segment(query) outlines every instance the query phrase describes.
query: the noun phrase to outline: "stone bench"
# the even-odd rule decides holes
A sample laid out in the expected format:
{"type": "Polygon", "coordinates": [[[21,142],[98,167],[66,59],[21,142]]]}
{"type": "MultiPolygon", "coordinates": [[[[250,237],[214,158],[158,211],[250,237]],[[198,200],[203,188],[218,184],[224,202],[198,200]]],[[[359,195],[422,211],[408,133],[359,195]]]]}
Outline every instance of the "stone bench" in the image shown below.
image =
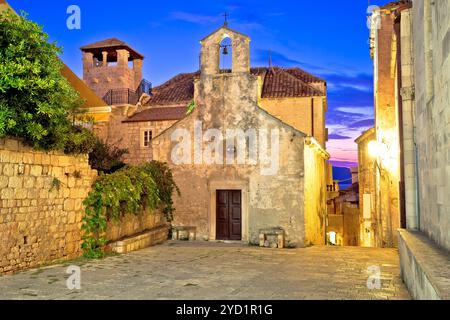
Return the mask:
{"type": "Polygon", "coordinates": [[[285,233],[283,229],[281,228],[266,228],[268,229],[263,229],[259,230],[259,246],[262,247],[280,248],[284,248],[285,244],[285,233]]]}
{"type": "Polygon", "coordinates": [[[192,241],[196,240],[196,227],[194,226],[175,226],[177,227],[172,227],[172,240],[179,240],[192,241]]]}
{"type": "Polygon", "coordinates": [[[450,300],[450,253],[440,248],[432,241],[421,232],[411,231],[401,229],[399,232],[399,248],[401,271],[401,275],[411,294],[414,299],[429,300],[450,300]]]}

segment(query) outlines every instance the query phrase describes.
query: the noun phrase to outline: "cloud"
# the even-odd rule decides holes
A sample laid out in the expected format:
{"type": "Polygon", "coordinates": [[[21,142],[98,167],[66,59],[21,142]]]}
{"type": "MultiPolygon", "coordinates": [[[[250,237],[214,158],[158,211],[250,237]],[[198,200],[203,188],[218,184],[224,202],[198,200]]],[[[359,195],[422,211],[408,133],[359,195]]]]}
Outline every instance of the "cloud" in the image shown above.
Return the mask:
{"type": "Polygon", "coordinates": [[[362,107],[358,107],[352,106],[354,107],[338,107],[336,110],[336,111],[353,114],[368,116],[373,117],[374,115],[374,109],[372,106],[362,107]]]}
{"type": "Polygon", "coordinates": [[[331,134],[328,136],[330,140],[344,140],[351,139],[351,137],[338,134],[331,134]]]}
{"type": "Polygon", "coordinates": [[[327,75],[326,78],[328,84],[329,90],[333,91],[352,90],[370,93],[374,92],[373,91],[373,77],[369,74],[361,73],[356,75],[348,74],[335,74],[327,75]]]}
{"type": "MultiPolygon", "coordinates": [[[[223,14],[211,15],[207,15],[203,14],[180,11],[170,12],[170,19],[198,25],[203,26],[210,25],[214,25],[219,26],[223,23],[224,19],[223,14]]],[[[247,32],[255,30],[262,32],[265,30],[264,25],[255,21],[261,21],[261,19],[254,15],[249,15],[244,18],[240,17],[232,18],[228,18],[229,24],[235,29],[239,30],[243,32],[247,32]]]]}
{"type": "Polygon", "coordinates": [[[179,11],[175,12],[172,12],[170,15],[171,19],[190,23],[204,25],[212,24],[221,22],[223,19],[222,17],[214,15],[215,16],[208,15],[191,13],[179,11]]]}
{"type": "Polygon", "coordinates": [[[349,125],[349,128],[358,129],[369,128],[374,126],[374,119],[366,119],[364,120],[358,121],[353,123],[349,125]]]}
{"type": "Polygon", "coordinates": [[[268,65],[269,53],[272,57],[272,61],[275,66],[285,67],[289,67],[303,65],[303,62],[293,59],[290,58],[285,55],[273,50],[256,49],[254,52],[253,59],[256,61],[261,62],[268,65]]]}

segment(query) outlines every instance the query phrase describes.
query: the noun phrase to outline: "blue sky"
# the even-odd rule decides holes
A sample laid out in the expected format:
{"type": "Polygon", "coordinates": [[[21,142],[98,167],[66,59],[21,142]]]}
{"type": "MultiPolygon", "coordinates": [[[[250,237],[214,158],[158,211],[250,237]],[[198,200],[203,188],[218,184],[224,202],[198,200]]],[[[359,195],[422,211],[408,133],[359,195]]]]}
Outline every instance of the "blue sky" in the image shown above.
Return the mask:
{"type": "MultiPolygon", "coordinates": [[[[223,12],[228,11],[230,27],[251,36],[251,66],[266,66],[268,62],[268,51],[272,50],[273,64],[283,67],[300,67],[328,81],[329,111],[327,117],[327,125],[330,130],[330,140],[327,147],[336,163],[345,164],[356,161],[356,145],[353,141],[361,132],[373,125],[372,62],[370,58],[368,41],[369,33],[366,23],[368,0],[329,0],[315,1],[293,0],[288,1],[198,0],[143,1],[137,2],[116,1],[62,0],[8,0],[14,9],[28,11],[30,19],[42,25],[51,38],[64,48],[63,60],[81,77],[81,57],[80,46],[111,37],[116,37],[127,42],[146,57],[144,64],[144,77],[157,85],[179,73],[195,71],[198,67],[199,40],[223,24],[223,12]],[[81,10],[81,30],[69,30],[66,26],[68,5],[78,5],[81,10]]],[[[371,5],[383,5],[386,1],[372,1],[371,5]]]]}

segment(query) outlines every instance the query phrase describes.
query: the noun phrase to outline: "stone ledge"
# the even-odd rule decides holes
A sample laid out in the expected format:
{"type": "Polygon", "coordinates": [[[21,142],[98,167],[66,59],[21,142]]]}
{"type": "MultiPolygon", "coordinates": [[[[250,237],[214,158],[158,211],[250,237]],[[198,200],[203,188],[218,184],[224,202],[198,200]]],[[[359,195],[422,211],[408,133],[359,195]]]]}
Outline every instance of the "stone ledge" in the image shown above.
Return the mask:
{"type": "Polygon", "coordinates": [[[450,254],[445,250],[440,248],[421,232],[399,229],[399,247],[401,270],[401,275],[411,294],[414,299],[433,300],[450,300],[450,254]]]}
{"type": "Polygon", "coordinates": [[[114,242],[109,244],[105,250],[110,251],[117,253],[123,254],[127,253],[162,243],[167,240],[168,230],[168,225],[161,225],[138,235],[127,238],[123,240],[114,242]]]}

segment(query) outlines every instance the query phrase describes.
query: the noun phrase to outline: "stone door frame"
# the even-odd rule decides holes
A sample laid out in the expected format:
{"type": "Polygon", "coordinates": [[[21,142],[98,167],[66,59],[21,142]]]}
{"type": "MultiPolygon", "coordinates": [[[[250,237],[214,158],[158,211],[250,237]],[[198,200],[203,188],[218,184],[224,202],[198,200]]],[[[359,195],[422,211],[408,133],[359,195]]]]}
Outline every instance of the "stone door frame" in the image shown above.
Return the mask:
{"type": "Polygon", "coordinates": [[[248,181],[238,180],[214,180],[208,182],[208,187],[210,195],[210,206],[208,214],[209,232],[209,240],[216,240],[216,218],[217,190],[241,190],[241,241],[249,242],[249,192],[248,181]]]}

